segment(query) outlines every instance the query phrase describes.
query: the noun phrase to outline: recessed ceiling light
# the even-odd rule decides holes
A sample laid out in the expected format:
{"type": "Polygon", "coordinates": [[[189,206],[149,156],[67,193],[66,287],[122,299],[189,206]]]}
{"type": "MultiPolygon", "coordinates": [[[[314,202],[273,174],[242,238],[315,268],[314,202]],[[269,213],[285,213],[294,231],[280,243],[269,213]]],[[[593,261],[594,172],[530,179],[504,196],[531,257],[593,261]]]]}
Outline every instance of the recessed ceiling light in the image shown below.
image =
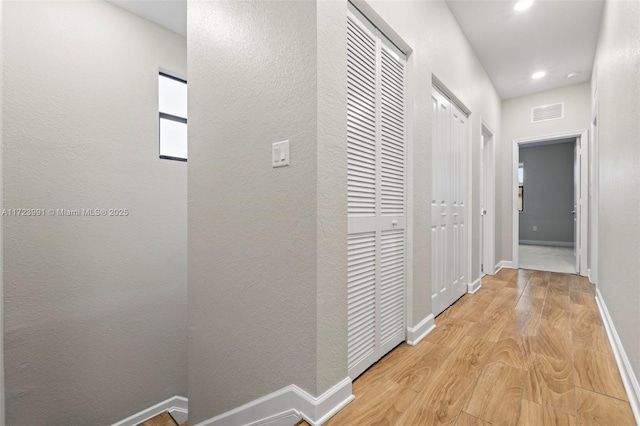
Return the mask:
{"type": "Polygon", "coordinates": [[[518,1],[514,7],[514,10],[518,11],[522,11],[527,9],[532,6],[533,2],[533,0],[520,0],[522,1],[518,1]]]}
{"type": "Polygon", "coordinates": [[[544,71],[539,71],[532,74],[532,78],[535,79],[539,79],[543,78],[546,74],[546,72],[544,71]]]}

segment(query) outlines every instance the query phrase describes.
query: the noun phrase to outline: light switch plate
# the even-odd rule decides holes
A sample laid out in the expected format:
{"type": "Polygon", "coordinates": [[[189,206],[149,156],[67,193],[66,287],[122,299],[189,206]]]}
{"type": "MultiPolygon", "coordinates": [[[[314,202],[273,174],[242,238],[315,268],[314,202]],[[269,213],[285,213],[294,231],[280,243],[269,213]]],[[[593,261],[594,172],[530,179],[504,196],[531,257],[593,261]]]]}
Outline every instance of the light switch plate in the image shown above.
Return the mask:
{"type": "Polygon", "coordinates": [[[289,140],[278,142],[274,142],[272,145],[272,167],[275,168],[280,167],[289,166],[290,162],[290,148],[289,140]]]}

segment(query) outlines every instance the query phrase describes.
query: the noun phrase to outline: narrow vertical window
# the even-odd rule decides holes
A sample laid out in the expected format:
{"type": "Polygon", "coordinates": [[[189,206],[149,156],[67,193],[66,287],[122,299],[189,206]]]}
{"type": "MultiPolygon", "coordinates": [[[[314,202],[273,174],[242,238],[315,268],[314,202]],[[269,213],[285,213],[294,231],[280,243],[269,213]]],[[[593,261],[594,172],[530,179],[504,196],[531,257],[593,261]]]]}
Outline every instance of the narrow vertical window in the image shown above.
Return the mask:
{"type": "Polygon", "coordinates": [[[164,73],[159,73],[159,158],[181,161],[187,161],[187,81],[164,73]]]}

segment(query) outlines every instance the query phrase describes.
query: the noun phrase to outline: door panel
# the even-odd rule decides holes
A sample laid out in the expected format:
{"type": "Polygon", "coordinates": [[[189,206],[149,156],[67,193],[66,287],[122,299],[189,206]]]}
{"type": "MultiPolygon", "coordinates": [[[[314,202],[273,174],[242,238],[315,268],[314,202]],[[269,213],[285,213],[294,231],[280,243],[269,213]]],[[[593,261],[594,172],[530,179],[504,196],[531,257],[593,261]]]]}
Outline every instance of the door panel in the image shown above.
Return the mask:
{"type": "Polygon", "coordinates": [[[375,232],[360,233],[350,234],[348,240],[348,309],[349,313],[348,330],[348,369],[353,369],[359,364],[366,364],[367,358],[374,358],[376,339],[375,335],[376,321],[375,313],[376,293],[376,237],[375,232]]]}
{"type": "Polygon", "coordinates": [[[432,195],[432,224],[431,228],[432,244],[432,258],[433,284],[432,305],[435,316],[443,311],[449,304],[449,285],[451,272],[449,234],[449,208],[448,204],[449,180],[448,170],[450,159],[448,154],[451,135],[450,114],[450,102],[442,94],[434,90],[432,97],[433,102],[432,147],[433,180],[432,195]]]}
{"type": "Polygon", "coordinates": [[[453,204],[452,225],[456,233],[454,240],[454,250],[453,254],[455,275],[453,283],[453,289],[454,295],[451,297],[456,300],[467,292],[466,266],[466,236],[467,232],[466,223],[466,180],[467,176],[465,164],[465,156],[467,137],[467,117],[460,111],[456,105],[452,104],[452,133],[454,136],[451,143],[452,147],[455,167],[452,171],[454,173],[453,204]]]}
{"type": "Polygon", "coordinates": [[[405,269],[406,265],[405,236],[405,110],[404,91],[404,61],[389,43],[383,39],[380,44],[380,139],[379,143],[380,153],[380,204],[378,222],[378,230],[380,237],[380,337],[380,357],[405,339],[405,269]]]}
{"type": "Polygon", "coordinates": [[[347,142],[349,235],[348,240],[348,369],[359,374],[376,360],[376,321],[377,235],[376,222],[378,169],[377,164],[377,143],[376,46],[375,37],[371,30],[356,24],[351,18],[348,22],[347,35],[347,142]]]}

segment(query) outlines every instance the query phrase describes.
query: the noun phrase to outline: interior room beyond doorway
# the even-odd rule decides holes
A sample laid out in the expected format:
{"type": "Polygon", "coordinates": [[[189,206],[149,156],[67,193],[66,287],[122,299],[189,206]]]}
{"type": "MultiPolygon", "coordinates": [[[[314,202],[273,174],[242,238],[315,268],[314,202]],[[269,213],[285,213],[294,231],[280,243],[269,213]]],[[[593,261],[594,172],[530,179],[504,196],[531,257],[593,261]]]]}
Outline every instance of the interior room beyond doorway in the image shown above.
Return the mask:
{"type": "Polygon", "coordinates": [[[518,181],[519,249],[520,268],[567,273],[576,273],[576,255],[575,251],[576,233],[576,191],[575,167],[576,155],[576,138],[570,138],[519,145],[518,181]]]}

